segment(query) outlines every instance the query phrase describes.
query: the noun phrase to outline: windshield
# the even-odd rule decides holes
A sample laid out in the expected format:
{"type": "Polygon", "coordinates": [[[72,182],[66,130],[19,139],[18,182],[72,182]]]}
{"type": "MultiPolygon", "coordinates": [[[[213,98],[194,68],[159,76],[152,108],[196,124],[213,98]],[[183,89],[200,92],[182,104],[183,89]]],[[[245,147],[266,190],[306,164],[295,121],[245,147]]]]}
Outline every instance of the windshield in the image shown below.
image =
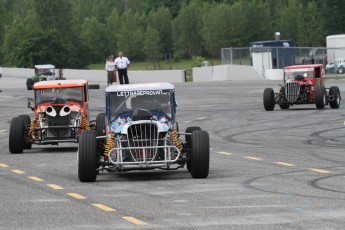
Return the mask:
{"type": "Polygon", "coordinates": [[[35,91],[36,103],[37,104],[39,104],[43,102],[52,101],[56,99],[62,99],[70,101],[76,101],[81,103],[83,101],[82,92],[82,87],[74,87],[72,88],[57,88],[39,89],[35,91]]]}
{"type": "Polygon", "coordinates": [[[314,78],[314,69],[312,68],[300,68],[296,69],[285,69],[284,75],[285,77],[285,79],[293,79],[298,75],[300,75],[304,77],[314,78]]]}
{"type": "Polygon", "coordinates": [[[43,75],[47,75],[51,76],[54,75],[54,69],[52,68],[49,68],[45,69],[36,69],[36,73],[38,76],[43,75]]]}
{"type": "Polygon", "coordinates": [[[144,109],[152,111],[150,112],[155,112],[162,113],[170,118],[171,118],[172,114],[171,109],[171,92],[168,90],[156,90],[154,91],[145,91],[125,92],[121,92],[111,93],[109,96],[110,115],[112,119],[121,114],[128,113],[133,113],[136,108],[144,109]]]}

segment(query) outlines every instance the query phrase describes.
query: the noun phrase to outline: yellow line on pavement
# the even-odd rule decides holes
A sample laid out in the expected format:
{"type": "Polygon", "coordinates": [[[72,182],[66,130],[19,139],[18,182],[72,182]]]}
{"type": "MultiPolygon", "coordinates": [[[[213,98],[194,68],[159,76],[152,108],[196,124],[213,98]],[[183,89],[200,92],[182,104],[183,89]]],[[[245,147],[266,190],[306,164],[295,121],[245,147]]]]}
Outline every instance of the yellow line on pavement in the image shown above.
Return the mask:
{"type": "Polygon", "coordinates": [[[5,132],[7,130],[0,130],[0,132],[5,132]]]}
{"type": "Polygon", "coordinates": [[[63,190],[64,188],[58,185],[54,184],[48,184],[46,185],[56,190],[63,190]]]}
{"type": "Polygon", "coordinates": [[[122,218],[128,221],[137,225],[146,225],[147,223],[136,218],[129,216],[123,216],[122,218]]]}
{"type": "Polygon", "coordinates": [[[330,171],[321,169],[313,168],[309,168],[308,170],[317,172],[322,173],[332,173],[330,171]]]}
{"type": "Polygon", "coordinates": [[[344,120],[344,124],[345,126],[345,122],[344,120]]]}
{"type": "Polygon", "coordinates": [[[197,118],[197,120],[200,120],[207,119],[207,117],[201,117],[197,118]]]}
{"type": "Polygon", "coordinates": [[[109,207],[102,204],[97,203],[93,203],[95,204],[91,204],[94,206],[105,211],[110,212],[114,212],[117,210],[114,209],[109,207]]]}
{"type": "Polygon", "coordinates": [[[0,167],[6,168],[9,167],[9,166],[3,163],[0,163],[0,167]]]}
{"type": "Polygon", "coordinates": [[[286,166],[291,167],[295,166],[296,165],[288,163],[282,162],[275,162],[275,164],[286,166]]]}
{"type": "Polygon", "coordinates": [[[260,161],[263,159],[256,157],[246,156],[248,157],[243,157],[247,159],[260,161]]]}
{"type": "Polygon", "coordinates": [[[222,116],[224,114],[214,114],[216,115],[211,115],[214,117],[222,116]]]}
{"type": "Polygon", "coordinates": [[[221,152],[216,152],[223,155],[232,155],[232,153],[220,151],[221,152]]]}
{"type": "Polygon", "coordinates": [[[34,176],[29,176],[28,178],[38,182],[40,182],[44,181],[44,180],[38,177],[34,176]]]}
{"type": "Polygon", "coordinates": [[[67,193],[68,195],[76,199],[85,199],[87,198],[79,194],[75,193],[67,193]]]}
{"type": "Polygon", "coordinates": [[[17,169],[15,170],[10,170],[13,172],[19,174],[25,174],[25,172],[17,169]]]}
{"type": "Polygon", "coordinates": [[[186,122],[182,122],[186,124],[192,122],[190,121],[184,121],[186,122]]]}

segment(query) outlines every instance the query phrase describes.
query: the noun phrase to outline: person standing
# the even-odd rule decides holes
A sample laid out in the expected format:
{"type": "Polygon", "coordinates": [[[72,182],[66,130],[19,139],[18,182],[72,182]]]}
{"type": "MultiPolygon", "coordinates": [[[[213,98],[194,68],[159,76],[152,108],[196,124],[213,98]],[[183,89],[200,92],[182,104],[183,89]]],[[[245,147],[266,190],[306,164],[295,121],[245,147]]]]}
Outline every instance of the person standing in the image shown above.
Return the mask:
{"type": "Polygon", "coordinates": [[[118,75],[120,82],[120,84],[129,84],[128,76],[127,71],[129,67],[130,63],[129,59],[126,57],[124,57],[122,52],[119,52],[118,54],[118,58],[115,59],[115,65],[118,71],[118,75]]]}
{"type": "Polygon", "coordinates": [[[112,85],[112,84],[114,80],[114,75],[115,65],[114,60],[113,62],[114,56],[112,55],[110,55],[106,61],[105,70],[106,68],[107,74],[107,82],[108,86],[112,85]]]}

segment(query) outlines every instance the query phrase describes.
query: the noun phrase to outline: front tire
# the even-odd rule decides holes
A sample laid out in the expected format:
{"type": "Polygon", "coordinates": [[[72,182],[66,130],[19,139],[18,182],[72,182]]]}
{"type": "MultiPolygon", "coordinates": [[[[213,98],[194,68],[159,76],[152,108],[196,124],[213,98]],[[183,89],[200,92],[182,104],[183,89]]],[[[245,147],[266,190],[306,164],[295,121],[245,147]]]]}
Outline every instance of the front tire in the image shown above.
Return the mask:
{"type": "Polygon", "coordinates": [[[93,131],[84,131],[81,135],[79,140],[78,159],[78,177],[81,182],[92,182],[96,181],[97,175],[97,164],[98,160],[97,147],[97,142],[96,137],[93,131]]]}
{"type": "Polygon", "coordinates": [[[330,103],[330,107],[334,109],[338,109],[340,106],[341,99],[340,92],[339,88],[335,86],[331,86],[329,91],[329,95],[334,95],[333,98],[333,100],[328,103],[330,103]]]}
{"type": "Polygon", "coordinates": [[[21,118],[21,121],[18,117],[14,117],[11,122],[9,136],[9,151],[13,154],[21,153],[23,152],[25,139],[24,138],[24,122],[21,118]]]}
{"type": "Polygon", "coordinates": [[[323,109],[325,108],[326,100],[325,87],[323,86],[321,86],[317,88],[316,93],[316,108],[319,109],[323,109]]]}
{"type": "Polygon", "coordinates": [[[28,142],[27,133],[28,128],[31,124],[31,119],[29,115],[19,115],[18,118],[19,120],[23,120],[19,122],[23,122],[24,126],[24,141],[23,145],[24,149],[30,149],[32,148],[32,144],[28,142]]]}
{"type": "Polygon", "coordinates": [[[263,101],[264,107],[266,111],[273,111],[275,106],[274,90],[271,88],[266,88],[264,91],[263,97],[263,101]]]}
{"type": "Polygon", "coordinates": [[[191,139],[191,146],[190,167],[190,172],[193,178],[207,178],[209,171],[210,152],[209,147],[210,149],[209,142],[209,135],[206,131],[202,130],[196,130],[192,132],[191,139]]]}
{"type": "Polygon", "coordinates": [[[337,71],[338,74],[343,74],[344,72],[344,68],[343,67],[339,67],[339,69],[337,71]]]}

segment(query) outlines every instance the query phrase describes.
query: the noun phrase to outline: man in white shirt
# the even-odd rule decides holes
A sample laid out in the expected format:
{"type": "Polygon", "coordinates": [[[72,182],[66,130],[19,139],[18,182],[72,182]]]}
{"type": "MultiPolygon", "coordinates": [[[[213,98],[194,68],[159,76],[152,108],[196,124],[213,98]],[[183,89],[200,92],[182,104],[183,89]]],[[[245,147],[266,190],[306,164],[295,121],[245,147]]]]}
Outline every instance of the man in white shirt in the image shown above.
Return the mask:
{"type": "Polygon", "coordinates": [[[130,62],[127,57],[123,57],[123,53],[121,52],[118,53],[119,57],[115,59],[115,61],[114,62],[118,71],[119,81],[120,79],[120,84],[129,84],[128,76],[127,71],[128,67],[129,69],[130,62]]]}

